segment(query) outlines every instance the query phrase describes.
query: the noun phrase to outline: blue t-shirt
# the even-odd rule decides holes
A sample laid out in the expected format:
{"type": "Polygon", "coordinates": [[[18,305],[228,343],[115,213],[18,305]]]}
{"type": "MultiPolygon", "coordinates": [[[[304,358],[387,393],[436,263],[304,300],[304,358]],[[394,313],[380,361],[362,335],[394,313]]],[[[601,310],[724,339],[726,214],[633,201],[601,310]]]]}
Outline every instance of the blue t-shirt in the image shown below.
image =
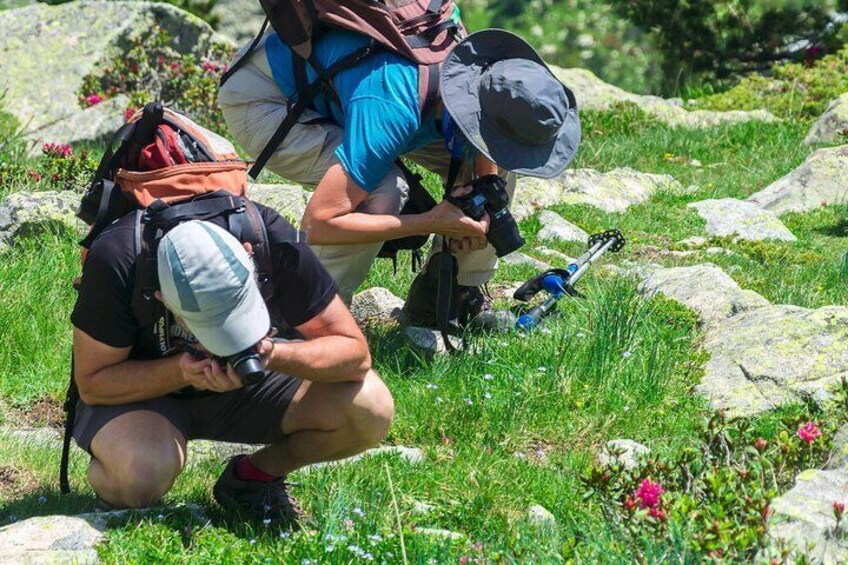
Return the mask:
{"type": "MultiPolygon", "coordinates": [[[[367,192],[373,191],[386,176],[395,160],[401,155],[441,138],[433,115],[422,124],[419,116],[418,68],[415,63],[379,47],[375,52],[353,67],[342,71],[334,77],[334,83],[341,105],[341,110],[322,93],[317,96],[313,104],[318,112],[344,129],[343,141],[335,153],[349,176],[367,192]]],[[[365,35],[334,29],[322,36],[314,45],[315,55],[324,68],[329,68],[338,60],[364,46],[369,40],[365,35]]],[[[296,93],[291,51],[275,33],[267,39],[266,54],[275,81],[286,96],[291,97],[296,93]]],[[[307,63],[307,78],[311,83],[318,75],[307,63]]]]}

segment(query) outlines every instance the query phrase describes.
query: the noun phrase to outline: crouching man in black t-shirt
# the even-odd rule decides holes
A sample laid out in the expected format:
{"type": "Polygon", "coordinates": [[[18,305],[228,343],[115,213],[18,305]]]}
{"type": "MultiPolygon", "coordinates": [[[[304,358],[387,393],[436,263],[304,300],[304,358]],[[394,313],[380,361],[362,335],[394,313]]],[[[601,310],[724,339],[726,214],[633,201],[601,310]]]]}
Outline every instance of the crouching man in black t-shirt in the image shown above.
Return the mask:
{"type": "Polygon", "coordinates": [[[372,367],[366,340],[337,294],[337,286],[305,243],[291,243],[292,227],[276,213],[259,205],[269,238],[273,295],[265,302],[258,289],[249,243],[244,245],[222,228],[225,220],[191,221],[171,229],[158,246],[159,299],[167,306],[153,323],[140,328],[132,302],[137,272],[133,214],[110,225],[93,244],[85,262],[78,300],[72,313],[75,380],[80,394],[74,438],[92,457],[87,477],[105,507],[143,507],[158,501],[171,487],[186,463],[186,442],[198,438],[266,445],[254,453],[233,457],[213,488],[217,502],[248,517],[277,519],[286,524],[295,524],[299,510],[286,488],[285,475],[307,464],[348,457],[384,439],[394,413],[392,396],[372,367]],[[186,344],[224,357],[254,346],[267,370],[261,383],[245,387],[231,367],[213,359],[184,352],[186,344]],[[303,341],[274,340],[270,328],[283,323],[301,333],[303,341]]]}

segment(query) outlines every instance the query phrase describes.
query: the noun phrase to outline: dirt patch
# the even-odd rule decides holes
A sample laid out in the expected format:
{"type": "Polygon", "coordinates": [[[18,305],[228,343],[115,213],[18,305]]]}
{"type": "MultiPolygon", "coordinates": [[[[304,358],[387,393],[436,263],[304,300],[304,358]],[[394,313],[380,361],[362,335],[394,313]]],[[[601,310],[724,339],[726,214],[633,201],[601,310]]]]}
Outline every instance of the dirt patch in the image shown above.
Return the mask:
{"type": "Polygon", "coordinates": [[[33,477],[31,473],[27,473],[13,466],[5,465],[0,465],[0,499],[4,498],[20,496],[34,491],[38,488],[38,483],[33,477]]]}
{"type": "Polygon", "coordinates": [[[4,417],[5,425],[17,428],[25,428],[48,427],[56,429],[62,429],[64,424],[65,415],[62,403],[50,397],[45,397],[36,401],[27,407],[17,406],[8,408],[4,417]]]}

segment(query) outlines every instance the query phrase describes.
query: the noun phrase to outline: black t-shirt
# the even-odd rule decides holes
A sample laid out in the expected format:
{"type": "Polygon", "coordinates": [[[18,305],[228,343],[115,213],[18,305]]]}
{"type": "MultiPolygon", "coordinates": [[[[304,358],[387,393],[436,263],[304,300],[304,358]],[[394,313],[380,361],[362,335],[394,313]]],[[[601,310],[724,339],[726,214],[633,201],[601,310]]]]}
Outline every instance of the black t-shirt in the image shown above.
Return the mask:
{"type": "MultiPolygon", "coordinates": [[[[196,341],[190,334],[168,319],[170,315],[161,308],[162,314],[152,323],[141,328],[132,308],[137,258],[135,250],[135,214],[130,214],[107,227],[96,239],[91,247],[84,264],[78,298],[71,316],[72,324],[96,340],[112,347],[132,347],[130,359],[155,359],[173,354],[179,341],[196,341]]],[[[293,327],[303,324],[322,312],[337,294],[337,285],[306,243],[293,243],[294,228],[281,216],[270,208],[256,204],[265,223],[270,247],[273,295],[266,301],[273,325],[293,327]]],[[[208,221],[226,229],[224,217],[218,217],[208,221]]]]}

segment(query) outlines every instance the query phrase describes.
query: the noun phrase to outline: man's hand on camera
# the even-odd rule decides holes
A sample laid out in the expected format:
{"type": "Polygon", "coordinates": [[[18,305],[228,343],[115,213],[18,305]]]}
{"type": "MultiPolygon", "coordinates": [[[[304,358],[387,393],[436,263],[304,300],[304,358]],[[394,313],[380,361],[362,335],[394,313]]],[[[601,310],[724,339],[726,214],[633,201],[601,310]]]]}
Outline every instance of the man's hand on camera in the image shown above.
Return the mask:
{"type": "MultiPolygon", "coordinates": [[[[478,221],[468,216],[459,208],[445,199],[428,213],[430,217],[431,232],[458,240],[465,238],[485,241],[485,236],[489,228],[489,218],[487,213],[478,221]]],[[[458,197],[468,195],[472,189],[469,184],[455,189],[451,194],[458,197]]],[[[470,250],[470,241],[463,246],[470,250]]],[[[482,245],[478,241],[475,246],[482,245]]]]}
{"type": "Polygon", "coordinates": [[[273,339],[269,337],[265,337],[256,346],[256,350],[260,357],[262,368],[267,369],[273,353],[275,343],[273,339]]]}
{"type": "Polygon", "coordinates": [[[179,363],[185,383],[199,390],[207,390],[215,392],[227,392],[243,387],[243,383],[236,373],[227,365],[224,369],[216,359],[207,358],[198,360],[189,353],[184,353],[181,357],[179,363]]]}

